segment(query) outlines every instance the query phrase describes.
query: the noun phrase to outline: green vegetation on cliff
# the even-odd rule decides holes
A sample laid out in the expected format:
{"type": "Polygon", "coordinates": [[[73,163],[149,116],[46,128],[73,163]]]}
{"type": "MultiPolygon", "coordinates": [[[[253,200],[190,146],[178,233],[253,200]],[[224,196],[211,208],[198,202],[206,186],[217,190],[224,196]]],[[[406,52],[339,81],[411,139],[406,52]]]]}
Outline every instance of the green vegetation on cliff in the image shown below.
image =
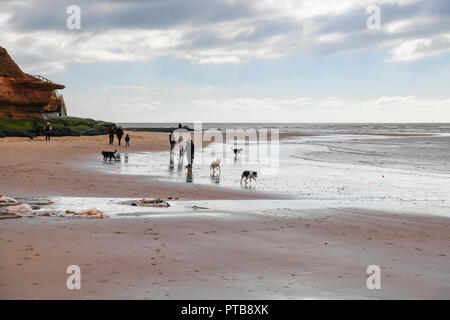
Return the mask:
{"type": "Polygon", "coordinates": [[[98,121],[86,118],[66,117],[60,117],[56,118],[53,118],[49,120],[33,119],[4,119],[0,118],[0,137],[10,136],[25,137],[45,136],[44,129],[45,124],[48,120],[53,128],[52,135],[55,136],[79,136],[84,135],[88,136],[97,135],[102,135],[108,133],[108,131],[113,125],[115,128],[115,124],[110,122],[98,121]]]}

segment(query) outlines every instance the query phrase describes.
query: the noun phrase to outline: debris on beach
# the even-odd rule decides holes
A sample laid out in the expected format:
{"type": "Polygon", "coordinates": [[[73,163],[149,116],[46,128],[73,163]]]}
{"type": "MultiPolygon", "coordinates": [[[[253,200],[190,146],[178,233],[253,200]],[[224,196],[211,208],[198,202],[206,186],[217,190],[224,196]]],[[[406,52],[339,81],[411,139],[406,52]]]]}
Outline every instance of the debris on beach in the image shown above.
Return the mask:
{"type": "Polygon", "coordinates": [[[142,199],[140,200],[136,203],[135,201],[131,202],[131,205],[134,206],[143,206],[162,207],[170,207],[170,204],[164,200],[160,199],[161,198],[157,198],[155,199],[142,199]]]}
{"type": "Polygon", "coordinates": [[[193,208],[192,209],[196,210],[201,209],[210,209],[206,207],[197,206],[195,205],[191,207],[193,208]]]}
{"type": "Polygon", "coordinates": [[[41,206],[54,204],[54,202],[49,200],[44,200],[42,201],[36,202],[35,205],[41,206]]]}
{"type": "Polygon", "coordinates": [[[105,217],[103,213],[100,211],[94,208],[91,209],[83,210],[79,212],[72,211],[70,210],[66,210],[65,214],[70,214],[76,216],[86,216],[92,218],[97,218],[102,219],[105,217]]]}
{"type": "Polygon", "coordinates": [[[32,213],[32,207],[28,204],[19,204],[21,205],[11,206],[10,206],[7,208],[8,212],[14,213],[17,214],[27,214],[32,213]]]}
{"type": "Polygon", "coordinates": [[[47,212],[39,214],[39,216],[51,217],[53,215],[51,214],[52,213],[47,212]]]}
{"type": "Polygon", "coordinates": [[[0,205],[5,205],[16,204],[17,202],[17,200],[9,197],[3,196],[0,195],[0,205]]]}

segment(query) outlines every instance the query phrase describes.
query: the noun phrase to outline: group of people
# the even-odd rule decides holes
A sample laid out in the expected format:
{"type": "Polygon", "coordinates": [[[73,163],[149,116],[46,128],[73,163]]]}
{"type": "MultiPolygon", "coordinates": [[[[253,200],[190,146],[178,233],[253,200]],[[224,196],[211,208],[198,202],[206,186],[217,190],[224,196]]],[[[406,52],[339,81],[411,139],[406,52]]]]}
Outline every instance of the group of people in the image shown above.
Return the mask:
{"type": "MultiPolygon", "coordinates": [[[[119,128],[111,127],[109,130],[109,145],[113,145],[114,141],[114,137],[116,134],[118,141],[118,145],[120,146],[121,145],[121,141],[124,134],[124,132],[121,126],[117,127],[119,128]]],[[[46,122],[46,123],[43,129],[44,129],[45,135],[45,140],[50,140],[51,135],[53,130],[51,125],[50,122],[46,122]]],[[[128,147],[130,146],[130,138],[129,134],[126,134],[125,139],[125,146],[128,147]]]]}
{"type": "MultiPolygon", "coordinates": [[[[119,147],[121,145],[121,141],[124,134],[124,132],[121,126],[117,127],[119,128],[112,127],[110,128],[109,133],[109,144],[112,145],[114,144],[114,137],[116,134],[118,142],[119,147]]],[[[125,146],[128,147],[130,146],[130,138],[129,134],[126,134],[125,139],[125,146]]]]}
{"type": "Polygon", "coordinates": [[[194,157],[195,147],[189,133],[187,135],[186,142],[183,136],[183,128],[181,124],[179,124],[177,129],[174,130],[170,133],[169,138],[170,145],[171,161],[172,164],[172,160],[173,150],[177,144],[179,148],[180,161],[182,161],[184,154],[187,153],[187,157],[188,163],[187,168],[192,168],[193,161],[194,157]]]}

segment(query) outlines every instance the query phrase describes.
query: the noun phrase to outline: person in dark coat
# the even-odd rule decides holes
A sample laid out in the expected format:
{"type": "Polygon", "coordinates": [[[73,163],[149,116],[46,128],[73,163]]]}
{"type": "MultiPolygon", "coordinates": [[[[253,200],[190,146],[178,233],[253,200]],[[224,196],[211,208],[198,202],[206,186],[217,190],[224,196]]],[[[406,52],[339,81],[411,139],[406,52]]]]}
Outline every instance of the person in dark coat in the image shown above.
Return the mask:
{"type": "Polygon", "coordinates": [[[176,141],[175,143],[175,139],[174,136],[173,131],[172,131],[169,136],[170,150],[171,154],[173,152],[173,148],[174,148],[176,141]]]}
{"type": "Polygon", "coordinates": [[[124,146],[129,147],[130,146],[129,141],[130,143],[130,137],[128,133],[125,137],[125,139],[126,145],[124,146]]]}
{"type": "Polygon", "coordinates": [[[118,127],[116,135],[118,139],[118,144],[120,147],[121,143],[121,140],[123,136],[124,132],[122,128],[121,127],[120,125],[119,128],[118,127]]]}
{"type": "Polygon", "coordinates": [[[44,128],[46,139],[46,140],[50,140],[50,137],[52,132],[52,128],[50,122],[47,122],[44,128]]]}
{"type": "Polygon", "coordinates": [[[187,141],[186,145],[187,155],[188,163],[187,168],[192,168],[193,161],[194,157],[195,147],[193,142],[191,138],[190,140],[187,141]]]}

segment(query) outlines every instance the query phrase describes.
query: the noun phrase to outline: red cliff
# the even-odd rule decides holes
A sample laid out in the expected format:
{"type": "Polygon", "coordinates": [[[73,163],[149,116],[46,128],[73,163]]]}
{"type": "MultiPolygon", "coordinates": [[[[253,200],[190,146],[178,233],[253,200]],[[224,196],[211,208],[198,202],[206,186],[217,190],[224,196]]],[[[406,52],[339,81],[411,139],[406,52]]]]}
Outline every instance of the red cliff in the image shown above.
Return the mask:
{"type": "MultiPolygon", "coordinates": [[[[14,118],[31,117],[44,118],[46,114],[51,114],[55,112],[61,113],[61,100],[64,105],[62,97],[57,94],[56,89],[65,89],[65,86],[25,74],[12,59],[4,48],[0,47],[0,117],[14,118]]],[[[65,105],[63,109],[65,114],[65,105]]]]}

